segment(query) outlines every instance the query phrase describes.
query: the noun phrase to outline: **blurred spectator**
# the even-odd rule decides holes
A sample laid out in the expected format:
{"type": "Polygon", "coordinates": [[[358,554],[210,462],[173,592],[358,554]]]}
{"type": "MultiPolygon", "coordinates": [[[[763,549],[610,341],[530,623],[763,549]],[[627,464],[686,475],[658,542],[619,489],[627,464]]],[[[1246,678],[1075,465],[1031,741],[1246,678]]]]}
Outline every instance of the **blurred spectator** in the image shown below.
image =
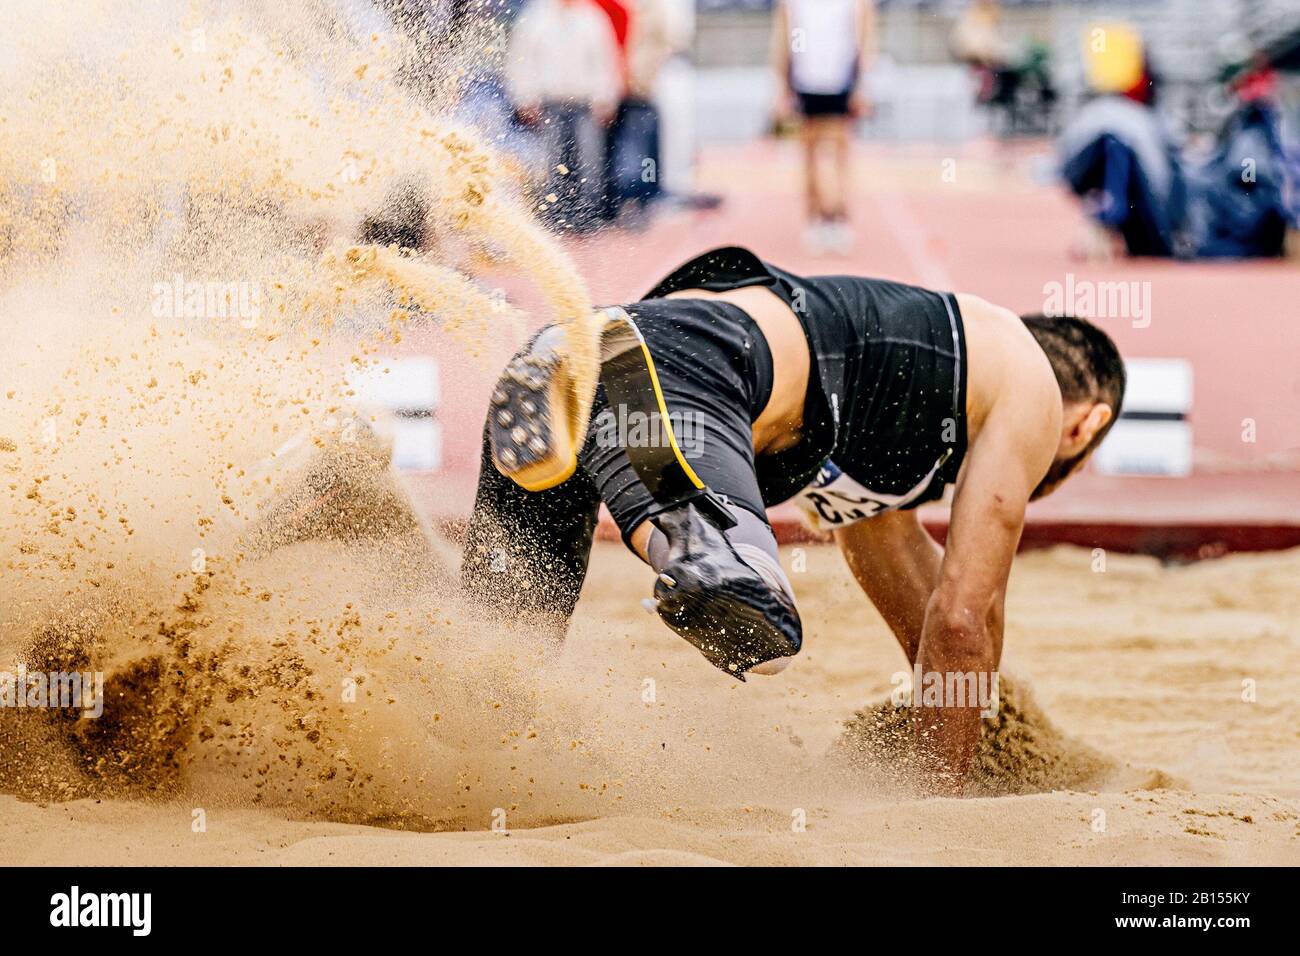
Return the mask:
{"type": "Polygon", "coordinates": [[[617,45],[620,87],[624,94],[620,98],[613,117],[607,129],[604,145],[603,169],[604,185],[602,215],[607,221],[616,218],[622,205],[622,184],[617,167],[619,147],[625,136],[623,125],[624,104],[626,96],[628,66],[627,61],[627,45],[633,0],[591,0],[594,4],[602,10],[608,19],[617,45]]]}
{"type": "MultiPolygon", "coordinates": [[[[608,154],[608,213],[612,217],[622,214],[625,221],[637,222],[648,204],[661,195],[660,116],[653,99],[657,79],[664,64],[682,48],[683,40],[670,0],[597,0],[608,11],[615,6],[622,12],[625,92],[610,132],[608,154]]],[[[611,14],[617,35],[620,23],[617,14],[611,14]]]]}
{"type": "Polygon", "coordinates": [[[804,238],[811,251],[847,253],[852,245],[852,233],[848,225],[847,200],[850,187],[850,152],[853,119],[871,111],[860,77],[869,67],[877,46],[874,0],[779,0],[774,19],[772,58],[779,91],[778,118],[797,113],[803,118],[802,135],[804,150],[806,210],[809,221],[804,238]],[[829,151],[834,173],[828,177],[823,161],[829,151]]]}
{"type": "Polygon", "coordinates": [[[1126,23],[1100,23],[1091,26],[1085,39],[1084,67],[1087,84],[1092,93],[1118,94],[1144,106],[1156,106],[1161,81],[1152,65],[1149,50],[1136,30],[1126,23]]]}
{"type": "Polygon", "coordinates": [[[696,27],[695,0],[656,0],[661,4],[672,51],[666,62],[660,65],[656,76],[653,96],[660,119],[660,152],[659,182],[661,191],[673,200],[686,201],[692,198],[696,150],[696,102],[695,95],[696,73],[691,53],[696,27]]]}
{"type": "Polygon", "coordinates": [[[1085,48],[1088,79],[1097,94],[1065,128],[1059,143],[1063,176],[1073,192],[1083,199],[1091,227],[1079,251],[1091,258],[1107,257],[1121,250],[1131,255],[1194,258],[1242,258],[1282,256],[1290,214],[1286,204],[1290,183],[1276,106],[1268,100],[1271,85],[1266,78],[1247,76],[1237,81],[1240,104],[1220,134],[1215,150],[1203,160],[1184,154],[1151,101],[1151,74],[1143,46],[1129,28],[1107,27],[1105,42],[1085,48]]]}
{"type": "Polygon", "coordinates": [[[1007,67],[1015,57],[1015,46],[1004,39],[1001,32],[1001,10],[997,0],[972,0],[959,17],[952,34],[951,43],[954,54],[959,61],[992,69],[1002,69],[1007,67]]]}
{"type": "Polygon", "coordinates": [[[1063,176],[1073,192],[1083,200],[1090,224],[1075,244],[1074,254],[1086,259],[1108,259],[1125,250],[1132,255],[1170,256],[1175,254],[1176,233],[1186,213],[1186,182],[1176,142],[1163,118],[1155,110],[1122,95],[1110,94],[1089,101],[1065,128],[1059,142],[1063,176]]]}
{"type": "Polygon", "coordinates": [[[542,214],[556,229],[584,232],[597,228],[601,220],[605,174],[605,127],[613,119],[623,88],[617,40],[608,16],[590,0],[528,0],[513,28],[507,53],[506,82],[518,122],[538,132],[548,167],[542,214]]]}
{"type": "Polygon", "coordinates": [[[974,68],[978,85],[977,100],[994,110],[1001,123],[996,129],[1003,134],[1022,132],[1042,133],[1054,128],[1054,113],[1057,95],[1050,73],[1050,49],[1042,43],[1030,43],[1024,48],[1007,40],[1002,33],[1000,4],[995,0],[974,0],[965,9],[955,25],[950,41],[954,58],[974,68]]]}
{"type": "MultiPolygon", "coordinates": [[[[591,0],[594,4],[604,11],[610,22],[621,57],[625,50],[629,27],[630,13],[630,7],[634,0],[591,0]]],[[[625,69],[625,63],[620,66],[625,69]]]]}

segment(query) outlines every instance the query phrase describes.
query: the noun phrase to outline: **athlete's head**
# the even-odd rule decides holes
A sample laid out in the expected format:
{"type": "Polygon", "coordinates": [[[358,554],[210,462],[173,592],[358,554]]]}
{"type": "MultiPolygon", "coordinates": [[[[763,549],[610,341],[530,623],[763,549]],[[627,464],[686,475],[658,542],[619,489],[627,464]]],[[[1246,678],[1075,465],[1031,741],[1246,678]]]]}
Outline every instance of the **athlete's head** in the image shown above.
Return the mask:
{"type": "Polygon", "coordinates": [[[1119,352],[1111,338],[1097,326],[1083,319],[1072,317],[1052,317],[1036,314],[1022,317],[1024,322],[1047,356],[1054,371],[1063,399],[1062,438],[1053,463],[1031,496],[1034,501],[1051,492],[1077,469],[1100,443],[1120,413],[1126,383],[1125,369],[1119,352]]]}

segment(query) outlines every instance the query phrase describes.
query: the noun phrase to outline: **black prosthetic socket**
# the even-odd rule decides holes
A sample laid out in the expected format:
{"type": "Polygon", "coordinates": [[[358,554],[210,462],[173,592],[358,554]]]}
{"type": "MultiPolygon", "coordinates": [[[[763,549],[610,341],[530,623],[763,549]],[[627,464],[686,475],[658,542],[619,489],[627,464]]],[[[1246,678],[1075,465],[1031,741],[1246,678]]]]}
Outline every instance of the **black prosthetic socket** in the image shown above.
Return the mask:
{"type": "Polygon", "coordinates": [[[767,661],[796,654],[801,646],[801,621],[792,600],[782,589],[773,587],[741,557],[718,525],[691,501],[659,512],[652,520],[668,541],[668,551],[655,586],[656,611],[668,626],[691,643],[715,666],[742,681],[746,671],[767,661]]]}

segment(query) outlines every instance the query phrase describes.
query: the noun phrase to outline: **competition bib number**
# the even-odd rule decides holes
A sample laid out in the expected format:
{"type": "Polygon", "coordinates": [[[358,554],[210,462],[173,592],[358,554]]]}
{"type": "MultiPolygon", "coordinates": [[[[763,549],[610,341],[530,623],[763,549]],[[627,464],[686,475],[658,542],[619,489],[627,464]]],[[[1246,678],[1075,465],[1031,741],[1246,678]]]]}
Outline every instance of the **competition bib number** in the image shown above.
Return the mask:
{"type": "Polygon", "coordinates": [[[872,491],[850,477],[831,461],[827,460],[812,483],[792,499],[814,529],[820,531],[846,526],[907,505],[918,497],[927,489],[946,458],[946,454],[934,466],[922,481],[903,495],[893,495],[872,491]]]}

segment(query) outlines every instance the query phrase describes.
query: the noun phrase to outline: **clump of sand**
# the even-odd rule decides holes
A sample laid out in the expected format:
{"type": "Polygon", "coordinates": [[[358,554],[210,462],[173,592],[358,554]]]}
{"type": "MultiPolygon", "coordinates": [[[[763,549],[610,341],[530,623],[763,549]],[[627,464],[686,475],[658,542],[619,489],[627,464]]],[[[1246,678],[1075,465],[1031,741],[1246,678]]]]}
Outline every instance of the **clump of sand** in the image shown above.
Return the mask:
{"type": "MultiPolygon", "coordinates": [[[[1027,685],[1000,677],[1000,700],[996,715],[981,720],[981,734],[967,790],[974,795],[1024,794],[1069,789],[1086,789],[1102,785],[1120,769],[1116,762],[1084,743],[1061,732],[1039,707],[1027,685]]],[[[898,784],[914,785],[918,767],[916,739],[913,732],[911,707],[887,700],[859,711],[848,721],[832,752],[853,766],[898,784]]]]}
{"type": "Polygon", "coordinates": [[[105,675],[103,716],[95,717],[64,709],[0,710],[0,788],[28,799],[195,796],[284,806],[332,819],[372,819],[428,826],[456,817],[467,806],[447,733],[467,736],[471,755],[501,734],[519,733],[527,684],[510,670],[527,659],[526,649],[490,639],[469,642],[467,617],[430,600],[401,600],[393,583],[401,579],[401,558],[389,548],[316,542],[278,548],[271,556],[237,568],[213,559],[201,573],[178,575],[169,597],[121,591],[81,598],[93,602],[56,614],[22,655],[28,669],[46,671],[99,671],[105,675]],[[467,693],[473,685],[484,695],[495,685],[514,695],[510,708],[472,701],[467,693]]]}

